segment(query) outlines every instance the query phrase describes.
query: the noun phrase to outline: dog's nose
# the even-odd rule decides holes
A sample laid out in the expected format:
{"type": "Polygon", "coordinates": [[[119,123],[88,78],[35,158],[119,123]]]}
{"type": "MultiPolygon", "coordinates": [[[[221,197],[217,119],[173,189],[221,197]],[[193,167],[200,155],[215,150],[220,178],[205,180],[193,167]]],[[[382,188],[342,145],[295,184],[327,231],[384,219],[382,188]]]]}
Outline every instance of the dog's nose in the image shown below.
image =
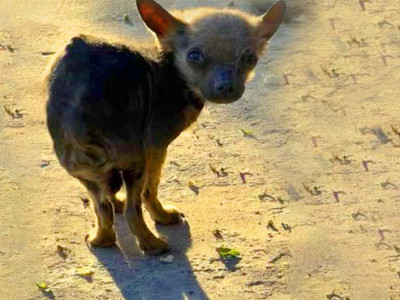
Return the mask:
{"type": "Polygon", "coordinates": [[[215,91],[219,96],[228,97],[232,96],[235,92],[236,90],[231,81],[217,81],[216,83],[215,81],[214,89],[215,91]]]}
{"type": "Polygon", "coordinates": [[[214,93],[219,97],[226,98],[230,98],[236,93],[236,89],[234,83],[234,70],[232,67],[228,66],[222,66],[217,69],[218,70],[215,77],[214,84],[214,93]]]}

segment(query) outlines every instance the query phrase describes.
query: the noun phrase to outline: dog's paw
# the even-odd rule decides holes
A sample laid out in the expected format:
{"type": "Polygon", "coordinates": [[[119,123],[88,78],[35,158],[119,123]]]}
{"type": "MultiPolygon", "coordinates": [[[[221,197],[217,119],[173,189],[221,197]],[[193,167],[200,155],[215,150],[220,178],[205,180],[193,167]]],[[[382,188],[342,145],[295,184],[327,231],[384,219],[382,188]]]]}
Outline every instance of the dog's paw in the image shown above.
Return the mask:
{"type": "Polygon", "coordinates": [[[160,255],[169,251],[168,243],[164,240],[160,238],[154,237],[155,238],[150,241],[146,241],[146,245],[142,244],[139,243],[140,248],[144,251],[146,255],[154,256],[159,255],[160,255]]]}
{"type": "Polygon", "coordinates": [[[116,236],[114,232],[113,231],[103,232],[97,229],[98,228],[93,228],[91,232],[86,236],[86,240],[89,245],[93,247],[97,247],[108,248],[114,246],[116,241],[116,236]]]}
{"type": "Polygon", "coordinates": [[[154,216],[154,220],[157,224],[169,226],[167,225],[174,225],[179,223],[183,221],[184,217],[185,217],[184,214],[172,206],[166,206],[166,205],[163,207],[163,211],[154,216]]]}

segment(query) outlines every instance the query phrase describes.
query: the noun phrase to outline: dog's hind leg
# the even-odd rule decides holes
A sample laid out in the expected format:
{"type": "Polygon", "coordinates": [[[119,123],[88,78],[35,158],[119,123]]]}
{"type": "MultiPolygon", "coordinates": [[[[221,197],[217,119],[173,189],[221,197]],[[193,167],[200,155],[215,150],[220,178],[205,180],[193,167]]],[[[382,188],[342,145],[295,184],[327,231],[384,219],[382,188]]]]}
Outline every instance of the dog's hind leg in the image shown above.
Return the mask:
{"type": "Polygon", "coordinates": [[[116,240],[116,236],[113,228],[114,218],[113,208],[110,201],[111,197],[109,187],[105,184],[80,179],[80,180],[90,193],[94,212],[96,219],[96,225],[89,234],[88,239],[89,244],[96,247],[110,247],[114,245],[116,240]]]}
{"type": "Polygon", "coordinates": [[[124,201],[122,201],[116,198],[116,194],[121,188],[123,183],[122,176],[118,170],[114,169],[111,171],[111,175],[108,183],[111,193],[111,201],[114,207],[115,212],[118,213],[123,213],[124,211],[124,201]]]}
{"type": "Polygon", "coordinates": [[[123,171],[123,178],[125,183],[127,194],[125,213],[125,218],[132,232],[136,235],[140,247],[147,255],[156,255],[161,254],[168,249],[168,244],[163,240],[157,237],[147,226],[143,217],[141,195],[143,187],[143,172],[127,171],[123,171]]]}
{"type": "Polygon", "coordinates": [[[166,149],[150,148],[146,150],[145,184],[144,187],[143,198],[145,205],[151,216],[154,221],[159,224],[166,225],[171,225],[176,224],[181,221],[181,219],[184,215],[172,206],[163,205],[158,199],[157,195],[158,187],[160,180],[162,166],[165,160],[166,154],[167,153],[166,149]]]}

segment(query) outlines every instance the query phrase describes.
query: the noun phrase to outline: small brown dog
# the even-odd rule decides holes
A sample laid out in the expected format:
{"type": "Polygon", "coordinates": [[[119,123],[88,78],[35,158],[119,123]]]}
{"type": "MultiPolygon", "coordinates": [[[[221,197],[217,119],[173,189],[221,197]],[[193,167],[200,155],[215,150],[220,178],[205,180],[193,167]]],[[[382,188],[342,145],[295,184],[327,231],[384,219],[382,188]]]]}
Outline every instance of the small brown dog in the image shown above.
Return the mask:
{"type": "Polygon", "coordinates": [[[196,120],[205,102],[228,103],[235,101],[242,96],[247,78],[253,69],[267,42],[278,28],[285,14],[286,4],[283,0],[275,3],[263,17],[256,17],[237,10],[225,9],[221,10],[204,8],[185,11],[172,15],[153,0],[137,0],[138,10],[146,25],[156,34],[159,45],[148,48],[138,44],[132,48],[81,35],[73,38],[52,66],[48,78],[47,122],[57,156],[62,166],[73,176],[80,180],[90,193],[96,218],[96,226],[89,236],[88,241],[92,246],[107,247],[114,245],[116,237],[113,227],[114,211],[123,211],[130,228],[137,237],[140,248],[148,254],[160,254],[167,249],[168,244],[147,228],[142,215],[142,199],[155,222],[165,225],[172,225],[180,221],[182,214],[174,208],[162,205],[156,196],[162,167],[169,144],[186,128],[196,120]],[[114,197],[124,182],[128,196],[123,204],[114,197]]]}

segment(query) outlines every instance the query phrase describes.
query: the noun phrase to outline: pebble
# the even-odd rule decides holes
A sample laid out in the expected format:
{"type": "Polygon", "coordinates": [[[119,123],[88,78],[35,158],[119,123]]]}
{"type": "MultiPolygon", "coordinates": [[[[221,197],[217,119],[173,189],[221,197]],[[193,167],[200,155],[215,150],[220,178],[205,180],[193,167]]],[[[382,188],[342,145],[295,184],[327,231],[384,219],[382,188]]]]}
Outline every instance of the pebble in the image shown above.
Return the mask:
{"type": "Polygon", "coordinates": [[[164,257],[162,257],[161,256],[160,261],[166,263],[172,263],[174,260],[174,256],[172,255],[168,255],[164,257]]]}

